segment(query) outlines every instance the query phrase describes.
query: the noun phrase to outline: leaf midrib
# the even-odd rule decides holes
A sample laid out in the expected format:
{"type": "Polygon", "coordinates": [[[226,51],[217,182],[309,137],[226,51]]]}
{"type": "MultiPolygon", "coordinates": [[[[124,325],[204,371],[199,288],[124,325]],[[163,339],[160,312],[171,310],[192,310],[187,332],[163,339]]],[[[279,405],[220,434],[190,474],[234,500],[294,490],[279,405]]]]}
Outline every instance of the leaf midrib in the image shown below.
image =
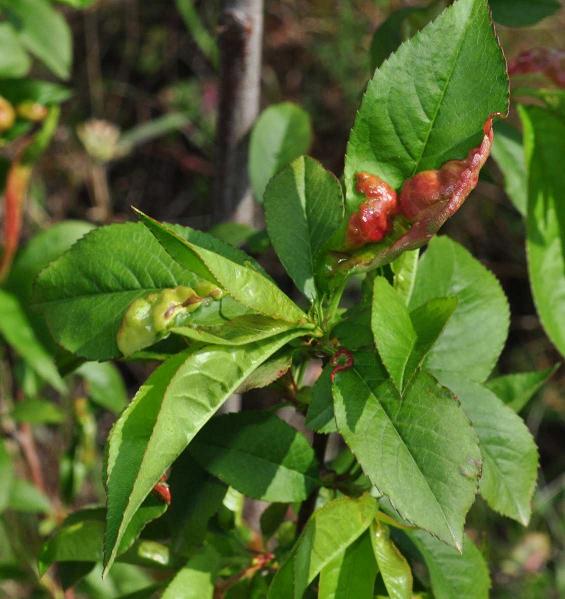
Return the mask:
{"type": "Polygon", "coordinates": [[[442,505],[433,489],[430,485],[428,480],[414,456],[412,451],[403,436],[398,429],[396,425],[372,389],[358,370],[354,366],[352,369],[367,389],[373,395],[383,411],[395,432],[407,450],[410,457],[422,477],[440,509],[440,512],[451,535],[451,536],[457,547],[460,545],[449,521],[442,505]]]}
{"type": "Polygon", "coordinates": [[[470,18],[466,21],[466,25],[463,30],[458,44],[454,60],[449,72],[446,82],[441,94],[433,116],[431,120],[427,134],[419,156],[411,172],[411,176],[417,173],[426,150],[428,146],[431,135],[440,110],[445,98],[448,89],[451,83],[456,66],[458,62],[462,47],[468,31],[469,23],[474,19],[470,18]]]}

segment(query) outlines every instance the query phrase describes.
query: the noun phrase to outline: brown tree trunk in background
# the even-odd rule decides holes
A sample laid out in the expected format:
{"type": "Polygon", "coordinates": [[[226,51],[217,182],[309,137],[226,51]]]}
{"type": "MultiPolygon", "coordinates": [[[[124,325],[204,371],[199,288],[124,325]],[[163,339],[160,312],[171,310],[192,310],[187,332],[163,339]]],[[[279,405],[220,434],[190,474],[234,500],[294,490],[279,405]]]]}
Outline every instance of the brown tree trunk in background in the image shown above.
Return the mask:
{"type": "Polygon", "coordinates": [[[247,167],[249,134],[259,111],[264,0],[223,0],[223,7],[219,25],[220,72],[219,92],[220,96],[216,143],[216,166],[214,218],[215,222],[234,221],[251,225],[256,222],[258,212],[251,195],[247,167]]]}

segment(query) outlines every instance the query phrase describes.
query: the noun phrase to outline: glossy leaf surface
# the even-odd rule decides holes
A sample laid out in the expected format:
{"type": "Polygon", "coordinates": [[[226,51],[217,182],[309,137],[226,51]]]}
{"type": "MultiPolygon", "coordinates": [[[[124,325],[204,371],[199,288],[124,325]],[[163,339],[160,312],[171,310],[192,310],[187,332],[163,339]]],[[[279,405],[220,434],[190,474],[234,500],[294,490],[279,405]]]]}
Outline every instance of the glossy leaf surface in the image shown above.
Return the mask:
{"type": "Polygon", "coordinates": [[[445,542],[456,547],[461,547],[465,515],[473,502],[480,472],[481,458],[476,435],[463,411],[450,392],[435,381],[429,374],[422,372],[418,374],[402,399],[373,354],[356,353],[354,367],[337,375],[334,387],[334,405],[338,429],[375,487],[389,498],[394,507],[404,519],[430,532],[445,542]]]}
{"type": "Polygon", "coordinates": [[[179,353],[168,360],[155,371],[141,388],[113,428],[109,440],[107,471],[108,515],[105,541],[105,567],[112,562],[125,530],[138,508],[162,475],[220,406],[252,371],[287,342],[299,334],[295,332],[244,347],[211,346],[179,353]]]}
{"type": "Polygon", "coordinates": [[[274,248],[285,268],[298,288],[312,301],[317,295],[316,274],[323,251],[330,238],[337,229],[343,217],[343,199],[339,181],[317,161],[303,156],[293,162],[274,177],[267,186],[264,200],[267,229],[274,248]]]}

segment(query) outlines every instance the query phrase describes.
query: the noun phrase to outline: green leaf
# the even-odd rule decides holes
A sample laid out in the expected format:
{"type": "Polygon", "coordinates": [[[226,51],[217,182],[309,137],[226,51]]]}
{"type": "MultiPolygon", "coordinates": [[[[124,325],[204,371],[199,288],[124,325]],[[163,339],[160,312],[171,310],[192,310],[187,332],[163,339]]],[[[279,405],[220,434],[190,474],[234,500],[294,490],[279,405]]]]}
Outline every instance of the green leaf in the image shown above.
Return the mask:
{"type": "Polygon", "coordinates": [[[431,299],[452,296],[457,297],[458,304],[449,321],[428,355],[424,365],[430,370],[463,373],[466,378],[479,381],[485,380],[492,370],[504,346],[509,324],[509,311],[506,298],[496,278],[462,246],[446,237],[436,237],[430,243],[428,249],[421,259],[410,304],[412,310],[420,307],[431,299]]]}
{"type": "Polygon", "coordinates": [[[29,398],[16,403],[10,415],[17,422],[25,422],[33,424],[56,424],[65,421],[65,416],[61,409],[49,401],[35,398],[29,398]]]}
{"type": "Polygon", "coordinates": [[[354,366],[336,376],[334,387],[334,406],[338,428],[374,486],[389,499],[402,518],[430,532],[445,542],[456,547],[461,547],[465,515],[473,502],[480,470],[481,459],[476,435],[463,411],[450,392],[441,386],[427,373],[419,372],[402,399],[390,381],[386,381],[386,374],[374,354],[358,353],[354,357],[354,366]]]}
{"type": "Polygon", "coordinates": [[[208,522],[221,506],[227,490],[227,486],[200,467],[190,455],[186,449],[174,463],[169,481],[172,502],[166,516],[172,539],[172,549],[177,554],[187,554],[195,547],[202,544],[206,535],[208,522]]]}
{"type": "Polygon", "coordinates": [[[526,27],[534,24],[555,13],[560,9],[561,5],[558,0],[489,0],[493,15],[494,20],[498,23],[511,27],[526,27]]]}
{"type": "Polygon", "coordinates": [[[124,531],[138,508],[161,476],[221,405],[251,372],[287,342],[300,335],[300,332],[291,332],[275,338],[241,347],[212,346],[183,352],[174,356],[160,366],[149,378],[115,424],[109,439],[107,471],[108,519],[105,540],[105,559],[106,569],[111,565],[124,531]]]}
{"type": "Polygon", "coordinates": [[[363,171],[379,176],[396,189],[404,180],[423,170],[437,168],[449,159],[462,158],[470,148],[477,146],[482,134],[482,126],[491,113],[506,113],[508,106],[508,86],[505,61],[494,33],[486,0],[458,0],[416,36],[402,45],[376,72],[367,88],[348,143],[345,167],[345,180],[348,204],[356,209],[363,197],[355,191],[355,173],[363,171]]]}
{"type": "Polygon", "coordinates": [[[309,115],[300,107],[290,102],[286,102],[270,106],[262,112],[255,124],[251,134],[249,152],[249,174],[254,195],[258,202],[262,202],[266,186],[270,179],[282,168],[289,164],[295,159],[308,152],[312,141],[312,133],[309,115]]]}
{"type": "Polygon", "coordinates": [[[102,407],[117,414],[126,406],[128,398],[127,392],[121,375],[118,369],[112,363],[105,363],[89,362],[84,364],[74,372],[86,380],[86,393],[89,398],[97,404],[102,407]]]}
{"type": "Polygon", "coordinates": [[[0,320],[0,333],[15,350],[31,367],[39,376],[60,392],[64,392],[65,385],[59,374],[52,358],[38,340],[24,312],[16,298],[10,294],[0,289],[0,312],[2,316],[0,320]]]}
{"type": "Polygon", "coordinates": [[[12,489],[14,477],[14,471],[12,463],[12,459],[6,448],[4,441],[0,439],[0,478],[3,482],[0,486],[0,514],[8,506],[10,495],[12,489]]]}
{"type": "Polygon", "coordinates": [[[444,375],[440,380],[457,395],[463,408],[479,437],[479,444],[483,460],[483,469],[479,487],[480,492],[491,508],[504,515],[512,518],[527,526],[531,513],[531,500],[535,487],[538,464],[538,454],[534,440],[521,418],[500,400],[497,396],[482,385],[465,380],[459,375],[444,375]]]}
{"type": "Polygon", "coordinates": [[[390,532],[388,527],[377,521],[372,524],[370,538],[378,567],[381,574],[390,599],[411,599],[412,595],[413,579],[411,570],[407,561],[390,538],[390,532]]]}
{"type": "Polygon", "coordinates": [[[4,78],[15,77],[22,77],[27,74],[31,65],[31,61],[26,51],[22,46],[17,34],[11,24],[7,23],[0,23],[0,46],[2,50],[0,57],[0,77],[4,78]]]}
{"type": "Polygon", "coordinates": [[[272,537],[284,521],[287,515],[289,506],[287,503],[271,503],[262,513],[260,519],[260,528],[265,542],[272,537]]]}
{"type": "Polygon", "coordinates": [[[66,4],[73,7],[78,9],[85,8],[91,5],[96,0],[57,0],[59,3],[66,4]]]}
{"type": "MultiPolygon", "coordinates": [[[[309,321],[303,311],[293,302],[269,279],[253,268],[180,237],[174,228],[158,222],[143,214],[138,213],[144,224],[172,257],[186,268],[195,266],[196,262],[200,263],[199,273],[210,273],[220,286],[224,288],[237,302],[258,313],[284,322],[303,325],[309,321]]],[[[237,252],[246,256],[243,252],[227,245],[232,253],[237,252]]]]}
{"type": "Polygon", "coordinates": [[[555,372],[559,368],[559,364],[555,366],[541,371],[525,372],[501,376],[490,380],[486,384],[487,388],[497,395],[504,403],[518,413],[526,406],[529,401],[543,385],[555,372]]]}
{"type": "Polygon", "coordinates": [[[435,0],[429,6],[417,7],[407,7],[394,10],[390,16],[385,20],[375,32],[372,40],[370,52],[372,68],[377,68],[405,41],[410,38],[424,27],[444,9],[448,3],[444,0],[435,0]]]}
{"type": "Polygon", "coordinates": [[[318,465],[312,448],[304,436],[278,417],[267,412],[246,411],[241,413],[220,416],[211,420],[189,446],[191,454],[201,466],[226,483],[247,496],[271,502],[285,502],[302,501],[320,484],[317,473],[318,465]]]}
{"type": "Polygon", "coordinates": [[[183,568],[180,569],[166,588],[162,595],[162,599],[213,599],[214,593],[214,582],[217,572],[220,568],[220,555],[212,546],[206,546],[202,552],[192,557],[183,568]]]}
{"type": "Polygon", "coordinates": [[[265,214],[268,233],[278,257],[296,285],[311,301],[319,295],[315,280],[320,260],[323,256],[323,251],[332,235],[338,228],[343,218],[343,198],[339,181],[319,163],[311,158],[302,156],[278,173],[268,184],[264,194],[265,214]]]}
{"type": "Polygon", "coordinates": [[[413,531],[406,534],[415,545],[423,557],[429,571],[434,599],[452,599],[456,598],[475,599],[488,599],[489,595],[490,581],[489,572],[484,559],[480,552],[469,538],[464,536],[462,554],[447,546],[423,531],[413,531]]]}
{"type": "Polygon", "coordinates": [[[441,333],[457,305],[457,298],[435,298],[410,313],[402,297],[388,282],[384,277],[377,277],[374,282],[372,317],[372,329],[379,354],[397,389],[402,392],[408,384],[441,333]]]}
{"type": "Polygon", "coordinates": [[[404,301],[408,304],[412,294],[419,261],[419,249],[404,252],[390,264],[393,274],[393,285],[396,291],[403,297],[404,301]]]}
{"type": "Polygon", "coordinates": [[[504,179],[504,189],[514,206],[522,216],[526,216],[527,208],[527,176],[522,136],[519,130],[505,122],[498,122],[494,128],[495,132],[492,149],[492,156],[502,172],[504,179]]]}
{"type": "Polygon", "coordinates": [[[530,282],[535,304],[542,324],[547,334],[561,354],[565,356],[565,278],[565,175],[560,158],[565,154],[565,121],[540,108],[532,106],[528,108],[520,107],[520,114],[524,127],[524,139],[529,175],[527,223],[527,240],[526,244],[530,282]]]}
{"type": "Polygon", "coordinates": [[[263,388],[268,386],[286,374],[292,365],[292,357],[291,353],[283,353],[283,355],[277,356],[258,367],[238,388],[237,393],[244,393],[253,389],[263,388]]]}
{"type": "Polygon", "coordinates": [[[70,248],[74,243],[94,228],[92,224],[86,222],[69,220],[58,223],[35,235],[21,251],[14,262],[7,283],[7,287],[19,296],[24,303],[28,302],[32,295],[32,289],[33,283],[40,271],[70,248]]]}
{"type": "Polygon", "coordinates": [[[329,363],[323,370],[321,374],[312,388],[312,396],[306,416],[305,425],[312,430],[321,433],[328,433],[337,432],[337,427],[335,422],[330,375],[333,368],[329,363]]]}
{"type": "Polygon", "coordinates": [[[35,302],[44,313],[54,338],[68,350],[86,358],[97,360],[110,359],[119,355],[116,337],[123,315],[132,302],[150,292],[185,285],[190,286],[197,281],[197,277],[173,260],[143,225],[129,223],[106,226],[92,231],[78,241],[69,251],[53,262],[39,274],[35,288],[35,302]]]}
{"type": "Polygon", "coordinates": [[[313,513],[287,559],[276,574],[269,589],[268,599],[301,599],[308,585],[323,569],[351,545],[369,526],[375,515],[377,507],[375,499],[366,494],[356,499],[345,497],[332,500],[313,513]]]}
{"type": "MultiPolygon", "coordinates": [[[[57,562],[99,562],[103,559],[102,552],[106,511],[102,508],[85,508],[70,515],[48,540],[43,546],[39,560],[39,568],[41,575],[53,564],[57,562]]],[[[122,555],[132,547],[146,525],[160,516],[166,511],[167,505],[157,497],[150,497],[137,512],[121,542],[118,554],[122,555]]]]}
{"type": "Polygon", "coordinates": [[[7,507],[15,511],[27,513],[41,513],[46,514],[51,512],[52,508],[50,500],[37,487],[25,480],[17,478],[13,480],[7,507]]]}
{"type": "Polygon", "coordinates": [[[340,599],[346,597],[358,599],[374,599],[374,586],[377,573],[377,566],[371,545],[370,535],[365,533],[336,557],[321,570],[320,575],[318,599],[340,599]]]}
{"type": "MultiPolygon", "coordinates": [[[[0,95],[9,100],[12,104],[16,105],[25,101],[32,101],[47,106],[59,104],[68,99],[71,95],[69,89],[53,82],[24,78],[26,79],[4,79],[0,80],[0,95]]],[[[66,221],[50,228],[62,227],[67,223],[77,223],[82,221],[66,221]]],[[[89,228],[93,228],[92,224],[89,228]]],[[[81,223],[85,225],[88,223],[81,223]]]]}
{"type": "Polygon", "coordinates": [[[72,39],[70,30],[63,16],[54,9],[48,0],[0,0],[0,6],[8,20],[17,31],[21,42],[34,56],[45,64],[58,77],[65,79],[69,78],[72,60],[72,39]]]}

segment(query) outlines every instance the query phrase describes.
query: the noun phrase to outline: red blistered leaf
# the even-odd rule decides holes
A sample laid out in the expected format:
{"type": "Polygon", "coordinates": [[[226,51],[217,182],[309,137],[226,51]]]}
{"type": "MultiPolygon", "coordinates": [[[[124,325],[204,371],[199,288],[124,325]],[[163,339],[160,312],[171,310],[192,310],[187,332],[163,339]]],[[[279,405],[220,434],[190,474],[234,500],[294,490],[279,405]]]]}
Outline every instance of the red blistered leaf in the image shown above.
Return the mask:
{"type": "Polygon", "coordinates": [[[451,160],[442,165],[439,169],[420,172],[404,182],[399,195],[398,202],[392,214],[391,226],[380,243],[365,242],[368,247],[361,247],[351,254],[347,247],[343,253],[335,253],[329,258],[328,267],[333,272],[365,271],[390,262],[403,252],[421,247],[431,239],[445,222],[459,209],[472,190],[476,187],[480,171],[490,153],[493,139],[492,120],[495,115],[491,115],[484,124],[482,141],[479,146],[470,150],[464,160],[451,160]]]}
{"type": "Polygon", "coordinates": [[[165,482],[158,482],[153,489],[153,493],[160,497],[168,506],[171,502],[172,498],[170,489],[169,485],[165,482]]]}
{"type": "Polygon", "coordinates": [[[397,193],[390,185],[380,178],[365,172],[358,172],[356,176],[356,191],[364,195],[366,199],[362,202],[357,211],[352,214],[348,223],[347,236],[347,245],[351,248],[359,247],[369,243],[375,243],[380,241],[390,232],[392,224],[392,218],[397,211],[397,193]]]}

